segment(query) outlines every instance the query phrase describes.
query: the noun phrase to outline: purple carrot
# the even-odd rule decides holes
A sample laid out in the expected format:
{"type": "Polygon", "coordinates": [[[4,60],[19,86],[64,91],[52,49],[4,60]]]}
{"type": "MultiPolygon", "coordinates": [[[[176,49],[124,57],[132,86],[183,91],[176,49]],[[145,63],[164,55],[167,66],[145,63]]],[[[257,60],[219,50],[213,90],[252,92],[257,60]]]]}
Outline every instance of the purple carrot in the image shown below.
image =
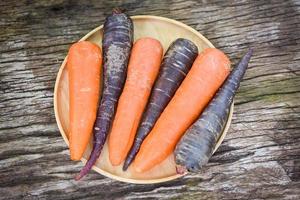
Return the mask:
{"type": "Polygon", "coordinates": [[[133,23],[129,16],[128,16],[119,9],[114,9],[111,15],[106,18],[103,29],[104,31],[102,44],[103,54],[103,88],[102,97],[99,105],[97,117],[94,127],[94,135],[93,148],[89,158],[85,166],[76,177],[76,181],[80,179],[88,173],[100,155],[107,136],[115,113],[117,102],[122,91],[126,76],[128,62],[133,41],[133,23]]]}
{"type": "Polygon", "coordinates": [[[179,38],[172,43],[168,49],[166,53],[162,62],[160,71],[157,79],[154,86],[146,108],[145,110],[132,146],[127,156],[123,166],[124,172],[129,166],[135,157],[142,143],[145,138],[149,133],[162,112],[173,96],[183,80],[190,69],[194,61],[198,54],[198,49],[196,45],[192,42],[186,39],[179,38]]]}
{"type": "Polygon", "coordinates": [[[184,169],[193,172],[199,171],[198,170],[207,163],[209,159],[212,155],[216,145],[217,141],[221,134],[224,128],[229,113],[230,107],[236,92],[244,75],[253,52],[251,48],[243,58],[242,58],[237,67],[234,68],[228,77],[209,104],[200,116],[196,121],[186,132],[177,145],[175,151],[175,160],[177,165],[182,172],[183,167],[184,169]]]}

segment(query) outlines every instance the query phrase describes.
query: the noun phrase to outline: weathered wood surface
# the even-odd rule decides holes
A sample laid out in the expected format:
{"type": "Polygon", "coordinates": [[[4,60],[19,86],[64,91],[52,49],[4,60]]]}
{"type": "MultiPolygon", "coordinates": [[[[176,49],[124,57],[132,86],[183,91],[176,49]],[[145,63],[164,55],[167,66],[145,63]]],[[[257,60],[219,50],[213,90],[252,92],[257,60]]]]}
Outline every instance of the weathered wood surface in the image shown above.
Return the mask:
{"type": "Polygon", "coordinates": [[[0,199],[134,199],[138,198],[161,199],[294,199],[300,199],[300,60],[300,1],[193,1],[189,0],[145,1],[48,1],[15,1],[0,1],[0,121],[0,199]],[[60,135],[55,121],[53,107],[53,89],[58,68],[67,52],[69,45],[103,22],[105,16],[116,6],[126,7],[131,15],[146,14],[168,17],[181,21],[193,27],[210,39],[215,46],[225,51],[232,59],[234,64],[250,45],[254,48],[255,54],[237,96],[232,124],[227,137],[208,165],[201,173],[188,175],[184,178],[162,184],[146,185],[137,185],[118,182],[104,177],[94,172],[80,182],[73,181],[74,174],[80,170],[82,163],[70,161],[67,147],[60,135]]]}

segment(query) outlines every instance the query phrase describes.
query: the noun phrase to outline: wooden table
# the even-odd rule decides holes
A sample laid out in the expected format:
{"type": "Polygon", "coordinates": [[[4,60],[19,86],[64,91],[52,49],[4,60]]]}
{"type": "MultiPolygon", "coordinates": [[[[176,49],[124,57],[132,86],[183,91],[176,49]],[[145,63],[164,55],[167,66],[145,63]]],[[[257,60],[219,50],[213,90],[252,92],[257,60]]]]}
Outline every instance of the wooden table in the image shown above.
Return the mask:
{"type": "Polygon", "coordinates": [[[175,0],[159,1],[68,1],[58,0],[26,1],[0,1],[0,88],[0,199],[134,199],[138,198],[165,199],[300,199],[300,44],[300,1],[218,1],[214,2],[208,1],[175,0]],[[128,9],[130,15],[148,14],[172,18],[190,25],[207,37],[215,46],[226,52],[235,64],[249,46],[254,47],[255,53],[240,89],[235,99],[235,107],[232,124],[226,139],[210,161],[209,165],[197,174],[192,174],[177,180],[160,184],[146,185],[127,184],[106,178],[94,172],[80,182],[73,181],[74,175],[83,167],[82,163],[70,161],[68,149],[59,132],[55,120],[53,106],[53,92],[56,75],[70,44],[76,41],[92,29],[102,24],[106,15],[117,5],[128,9]]]}

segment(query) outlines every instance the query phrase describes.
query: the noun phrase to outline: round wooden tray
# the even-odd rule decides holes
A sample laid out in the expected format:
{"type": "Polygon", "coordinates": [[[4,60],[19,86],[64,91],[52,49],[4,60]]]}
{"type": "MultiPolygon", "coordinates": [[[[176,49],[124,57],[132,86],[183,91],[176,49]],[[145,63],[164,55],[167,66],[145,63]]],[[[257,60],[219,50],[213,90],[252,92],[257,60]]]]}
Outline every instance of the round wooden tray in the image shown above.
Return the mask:
{"type": "MultiPolygon", "coordinates": [[[[166,50],[171,43],[173,41],[178,38],[186,38],[194,42],[198,47],[200,52],[205,48],[214,47],[207,39],[194,29],[180,22],[166,18],[154,16],[148,16],[133,16],[132,18],[134,25],[134,39],[137,40],[139,38],[147,36],[158,39],[166,50]]],[[[132,183],[145,184],[149,184],[163,182],[175,179],[182,176],[176,173],[174,158],[174,155],[170,155],[166,160],[149,171],[145,173],[139,173],[133,172],[130,167],[126,172],[122,172],[122,165],[115,167],[111,165],[108,156],[108,151],[106,143],[102,152],[93,169],[103,175],[120,181],[132,183]]],[[[54,94],[54,107],[56,120],[61,134],[68,146],[69,144],[68,140],[69,124],[69,104],[68,81],[68,71],[66,67],[66,58],[61,66],[57,76],[54,94]]],[[[102,42],[103,26],[100,26],[87,34],[80,40],[87,40],[93,42],[101,47],[102,42]]],[[[217,149],[223,140],[228,130],[231,121],[233,110],[233,104],[232,104],[225,129],[219,139],[215,150],[217,149]]],[[[86,150],[82,159],[82,163],[86,163],[86,160],[90,154],[92,147],[92,139],[86,150]]]]}

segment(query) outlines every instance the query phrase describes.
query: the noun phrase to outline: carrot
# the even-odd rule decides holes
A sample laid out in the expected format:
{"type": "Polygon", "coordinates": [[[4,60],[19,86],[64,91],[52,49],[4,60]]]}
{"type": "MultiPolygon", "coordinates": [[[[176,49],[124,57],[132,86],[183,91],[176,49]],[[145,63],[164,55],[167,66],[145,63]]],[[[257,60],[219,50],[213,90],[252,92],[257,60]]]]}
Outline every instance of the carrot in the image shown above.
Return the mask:
{"type": "Polygon", "coordinates": [[[159,71],[163,50],[159,41],[151,38],[140,38],[133,46],[128,67],[127,77],[124,88],[119,100],[117,109],[111,132],[109,136],[108,144],[109,150],[109,156],[111,163],[115,166],[120,164],[125,158],[132,144],[139,122],[151,91],[152,86],[159,71]]]}
{"type": "Polygon", "coordinates": [[[70,133],[69,135],[70,147],[71,160],[80,160],[90,139],[92,132],[94,122],[95,122],[99,97],[100,79],[100,71],[102,63],[102,56],[101,49],[96,45],[87,41],[82,41],[72,45],[68,53],[67,64],[69,79],[69,87],[70,109],[69,113],[70,123],[70,133]]]}
{"type": "Polygon", "coordinates": [[[119,9],[114,9],[111,15],[106,18],[104,25],[104,31],[102,44],[104,64],[103,83],[103,87],[102,96],[98,110],[97,118],[94,127],[94,134],[93,149],[87,162],[76,178],[78,180],[88,173],[100,155],[111,125],[115,112],[118,100],[121,94],[126,77],[128,62],[133,40],[133,24],[131,19],[119,9]]]}
{"type": "Polygon", "coordinates": [[[147,136],[153,127],[163,110],[169,102],[190,69],[194,61],[198,54],[198,49],[196,45],[192,42],[186,39],[179,38],[172,43],[168,49],[164,57],[160,70],[159,75],[152,90],[150,98],[144,113],[143,115],[132,146],[128,154],[124,163],[123,170],[125,171],[129,166],[133,160],[146,136],[147,136]]]}
{"type": "Polygon", "coordinates": [[[242,59],[239,63],[237,67],[234,68],[226,80],[213,99],[205,109],[201,115],[193,125],[187,130],[185,134],[177,145],[175,151],[175,159],[179,169],[179,171],[183,172],[187,170],[193,172],[198,171],[201,167],[207,163],[209,159],[212,155],[216,145],[217,141],[220,136],[225,125],[229,113],[230,107],[236,92],[239,87],[241,81],[246,70],[252,54],[251,48],[247,53],[242,59]]]}
{"type": "Polygon", "coordinates": [[[226,55],[219,50],[211,48],[207,48],[196,59],[190,71],[176,92],[174,96],[163,112],[150,133],[144,141],[138,154],[133,164],[134,168],[137,172],[143,172],[148,170],[168,157],[173,151],[177,142],[189,126],[193,123],[221,85],[229,73],[230,67],[230,62],[226,55]]]}

